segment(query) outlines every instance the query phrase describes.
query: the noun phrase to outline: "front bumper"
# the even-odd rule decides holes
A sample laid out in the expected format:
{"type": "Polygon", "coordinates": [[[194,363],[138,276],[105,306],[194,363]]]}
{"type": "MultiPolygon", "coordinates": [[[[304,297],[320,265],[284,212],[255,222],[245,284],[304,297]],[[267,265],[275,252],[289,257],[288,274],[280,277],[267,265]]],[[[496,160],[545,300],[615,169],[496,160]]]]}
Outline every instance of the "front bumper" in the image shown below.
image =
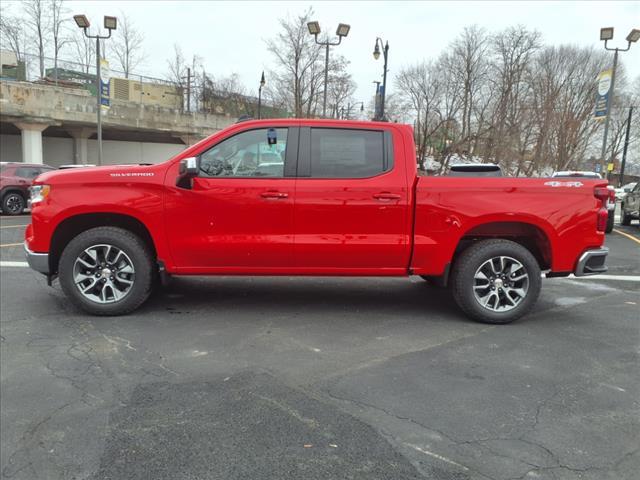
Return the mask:
{"type": "Polygon", "coordinates": [[[576,277],[583,276],[594,275],[604,273],[606,272],[608,268],[605,264],[609,249],[606,247],[602,247],[585,251],[580,257],[577,264],[574,274],[576,277]]]}
{"type": "Polygon", "coordinates": [[[30,267],[34,270],[49,276],[50,271],[49,266],[49,253],[37,253],[30,251],[25,242],[24,248],[27,261],[30,267]]]}

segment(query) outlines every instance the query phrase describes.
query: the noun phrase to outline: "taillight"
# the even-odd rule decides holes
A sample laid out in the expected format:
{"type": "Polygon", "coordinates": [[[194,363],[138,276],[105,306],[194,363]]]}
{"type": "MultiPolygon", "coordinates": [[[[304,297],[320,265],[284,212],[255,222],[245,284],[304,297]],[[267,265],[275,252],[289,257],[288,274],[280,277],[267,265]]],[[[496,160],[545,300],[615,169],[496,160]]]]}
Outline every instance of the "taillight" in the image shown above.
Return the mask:
{"type": "Polygon", "coordinates": [[[604,203],[609,197],[610,196],[609,189],[606,187],[595,187],[594,192],[594,196],[599,199],[604,203]]]}
{"type": "Polygon", "coordinates": [[[601,206],[597,213],[597,231],[601,232],[605,232],[608,220],[608,204],[610,200],[611,192],[615,199],[615,191],[610,189],[606,186],[600,186],[594,188],[594,196],[601,201],[601,206]]]}
{"type": "Polygon", "coordinates": [[[605,232],[607,226],[608,218],[609,213],[607,209],[603,207],[602,207],[598,210],[597,215],[597,231],[601,232],[605,232]]]}

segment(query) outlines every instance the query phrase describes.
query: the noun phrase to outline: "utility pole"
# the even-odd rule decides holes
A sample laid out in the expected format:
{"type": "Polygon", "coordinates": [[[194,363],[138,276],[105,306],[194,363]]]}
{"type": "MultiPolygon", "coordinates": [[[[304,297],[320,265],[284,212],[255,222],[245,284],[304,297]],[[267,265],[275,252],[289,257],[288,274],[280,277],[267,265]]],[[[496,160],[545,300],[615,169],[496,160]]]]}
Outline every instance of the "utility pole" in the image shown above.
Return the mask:
{"type": "Polygon", "coordinates": [[[258,119],[261,119],[261,105],[262,89],[264,86],[266,82],[265,81],[264,71],[263,70],[261,77],[259,89],[258,106],[258,119]]]}
{"type": "Polygon", "coordinates": [[[187,67],[187,112],[190,112],[190,108],[191,90],[191,71],[190,67],[187,67]]]}
{"type": "Polygon", "coordinates": [[[627,121],[626,129],[625,140],[621,165],[620,169],[619,182],[618,187],[622,186],[624,182],[623,183],[624,177],[624,173],[626,162],[627,151],[629,143],[630,129],[632,117],[633,110],[634,106],[630,106],[627,121]]]}

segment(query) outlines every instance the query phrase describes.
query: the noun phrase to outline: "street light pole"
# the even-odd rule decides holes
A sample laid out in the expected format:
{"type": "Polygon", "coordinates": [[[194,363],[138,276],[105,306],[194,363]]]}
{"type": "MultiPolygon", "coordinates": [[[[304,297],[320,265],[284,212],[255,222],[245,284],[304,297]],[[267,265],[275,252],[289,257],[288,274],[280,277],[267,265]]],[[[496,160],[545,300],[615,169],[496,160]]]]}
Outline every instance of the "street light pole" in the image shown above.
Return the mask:
{"type": "Polygon", "coordinates": [[[111,37],[112,31],[116,29],[117,25],[117,17],[109,16],[104,16],[104,28],[108,30],[108,35],[102,36],[98,34],[94,35],[89,35],[88,30],[90,23],[86,16],[82,15],[74,15],[74,19],[78,27],[83,29],[86,37],[92,39],[96,39],[96,86],[97,108],[97,130],[98,152],[98,165],[102,165],[102,128],[101,111],[102,107],[101,74],[101,64],[100,41],[111,37]]]}
{"type": "Polygon", "coordinates": [[[607,169],[607,178],[610,179],[612,171],[608,170],[608,165],[613,159],[613,151],[608,163],[606,156],[607,141],[610,119],[612,112],[614,94],[615,80],[619,52],[625,52],[629,50],[632,42],[635,43],[640,39],[640,30],[634,28],[625,39],[628,43],[627,48],[623,49],[619,48],[609,48],[607,44],[613,37],[614,30],[612,26],[607,28],[602,28],[600,32],[600,39],[605,41],[605,50],[614,51],[614,56],[610,87],[607,99],[606,109],[607,113],[605,121],[601,154],[601,161],[607,169]]]}
{"type": "Polygon", "coordinates": [[[258,108],[258,119],[261,119],[261,95],[262,89],[264,86],[266,82],[265,81],[264,71],[263,70],[261,77],[259,89],[258,108]]]}
{"type": "Polygon", "coordinates": [[[327,96],[328,86],[329,49],[330,46],[336,46],[341,44],[342,38],[347,36],[350,29],[350,25],[341,23],[337,26],[336,35],[339,37],[337,42],[332,42],[327,39],[326,41],[318,41],[318,35],[320,32],[320,24],[316,21],[307,23],[309,34],[314,35],[315,43],[319,45],[325,46],[325,63],[324,80],[323,103],[323,117],[326,117],[327,96]]]}
{"type": "Polygon", "coordinates": [[[387,78],[388,64],[388,55],[389,45],[387,40],[386,44],[381,38],[377,37],[375,43],[373,55],[376,60],[380,57],[380,46],[382,48],[384,42],[383,52],[384,65],[383,70],[383,85],[381,97],[381,102],[379,116],[378,120],[384,120],[384,116],[386,93],[387,78]]]}

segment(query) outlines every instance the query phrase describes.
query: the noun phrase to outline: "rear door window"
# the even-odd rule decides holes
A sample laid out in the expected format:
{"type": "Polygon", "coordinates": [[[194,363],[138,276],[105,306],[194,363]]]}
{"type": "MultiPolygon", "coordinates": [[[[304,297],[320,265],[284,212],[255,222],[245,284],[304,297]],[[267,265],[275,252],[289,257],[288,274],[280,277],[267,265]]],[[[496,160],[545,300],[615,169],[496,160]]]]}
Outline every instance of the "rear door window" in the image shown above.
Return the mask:
{"type": "Polygon", "coordinates": [[[390,169],[390,162],[385,149],[385,136],[383,131],[347,129],[312,128],[310,142],[310,177],[315,178],[364,178],[376,176],[390,169]]]}

